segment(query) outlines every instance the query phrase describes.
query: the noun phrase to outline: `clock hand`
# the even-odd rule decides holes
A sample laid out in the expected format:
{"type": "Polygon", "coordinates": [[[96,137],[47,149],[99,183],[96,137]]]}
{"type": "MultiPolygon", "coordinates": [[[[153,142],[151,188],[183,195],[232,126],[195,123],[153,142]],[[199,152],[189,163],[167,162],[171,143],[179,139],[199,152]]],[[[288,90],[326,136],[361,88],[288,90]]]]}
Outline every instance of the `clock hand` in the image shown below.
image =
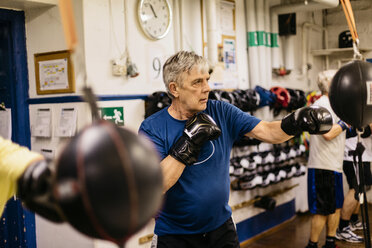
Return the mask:
{"type": "Polygon", "coordinates": [[[152,4],[149,4],[152,11],[155,17],[156,19],[157,17],[157,16],[153,8],[152,4]]]}

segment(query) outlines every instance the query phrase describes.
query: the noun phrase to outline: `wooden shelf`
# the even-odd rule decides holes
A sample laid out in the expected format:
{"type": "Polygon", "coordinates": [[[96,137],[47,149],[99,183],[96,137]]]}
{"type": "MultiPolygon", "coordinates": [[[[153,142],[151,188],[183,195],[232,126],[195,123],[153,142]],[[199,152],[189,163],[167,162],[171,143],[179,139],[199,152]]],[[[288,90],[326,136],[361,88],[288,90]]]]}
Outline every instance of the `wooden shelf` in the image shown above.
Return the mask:
{"type": "MultiPolygon", "coordinates": [[[[346,53],[348,54],[353,53],[353,48],[351,47],[347,48],[336,48],[328,49],[312,50],[311,53],[312,55],[317,56],[324,56],[335,55],[339,54],[346,53]]],[[[372,51],[372,48],[359,48],[360,53],[365,53],[371,51],[372,51]]]]}

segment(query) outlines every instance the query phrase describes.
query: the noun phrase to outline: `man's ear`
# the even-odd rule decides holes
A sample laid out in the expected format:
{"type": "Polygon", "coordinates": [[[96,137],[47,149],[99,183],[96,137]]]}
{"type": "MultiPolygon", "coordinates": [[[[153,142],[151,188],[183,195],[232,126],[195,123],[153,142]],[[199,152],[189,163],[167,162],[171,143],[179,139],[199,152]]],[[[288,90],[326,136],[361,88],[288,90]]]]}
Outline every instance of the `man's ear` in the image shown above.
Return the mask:
{"type": "Polygon", "coordinates": [[[176,82],[170,82],[169,85],[169,90],[171,94],[175,97],[178,97],[179,95],[179,88],[176,82]]]}

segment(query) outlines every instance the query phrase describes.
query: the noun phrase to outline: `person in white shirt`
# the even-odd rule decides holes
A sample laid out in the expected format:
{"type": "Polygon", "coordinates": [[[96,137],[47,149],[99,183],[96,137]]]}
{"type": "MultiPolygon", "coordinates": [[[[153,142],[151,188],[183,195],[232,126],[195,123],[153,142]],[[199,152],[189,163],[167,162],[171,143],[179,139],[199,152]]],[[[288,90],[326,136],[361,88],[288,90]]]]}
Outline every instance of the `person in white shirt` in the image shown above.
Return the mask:
{"type": "Polygon", "coordinates": [[[316,136],[311,134],[310,138],[310,142],[308,166],[308,197],[309,211],[312,213],[310,239],[306,248],[317,248],[320,235],[326,224],[326,242],[323,248],[333,248],[337,247],[335,243],[335,237],[342,205],[343,201],[342,168],[343,156],[345,141],[345,130],[349,127],[336,116],[330,105],[328,94],[329,87],[336,70],[330,70],[319,73],[318,78],[318,85],[323,95],[313,104],[325,108],[330,111],[333,119],[333,125],[330,131],[325,134],[316,136]]]}

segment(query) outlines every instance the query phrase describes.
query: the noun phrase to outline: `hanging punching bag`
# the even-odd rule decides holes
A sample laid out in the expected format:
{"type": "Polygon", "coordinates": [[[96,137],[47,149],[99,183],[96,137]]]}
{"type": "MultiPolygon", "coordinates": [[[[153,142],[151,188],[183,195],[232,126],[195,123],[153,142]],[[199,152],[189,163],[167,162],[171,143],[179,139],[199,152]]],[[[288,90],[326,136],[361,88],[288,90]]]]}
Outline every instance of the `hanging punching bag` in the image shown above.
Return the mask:
{"type": "Polygon", "coordinates": [[[120,128],[109,122],[102,120],[95,122],[75,136],[63,150],[56,167],[53,189],[56,201],[68,222],[78,230],[91,237],[113,241],[118,244],[122,244],[133,234],[141,228],[157,213],[162,201],[162,176],[158,157],[153,148],[145,139],[126,129],[120,128]]]}
{"type": "Polygon", "coordinates": [[[372,63],[359,60],[353,60],[340,68],[333,78],[332,81],[329,92],[329,97],[332,108],[336,114],[338,116],[347,123],[356,128],[360,128],[372,122],[372,63]]]}

